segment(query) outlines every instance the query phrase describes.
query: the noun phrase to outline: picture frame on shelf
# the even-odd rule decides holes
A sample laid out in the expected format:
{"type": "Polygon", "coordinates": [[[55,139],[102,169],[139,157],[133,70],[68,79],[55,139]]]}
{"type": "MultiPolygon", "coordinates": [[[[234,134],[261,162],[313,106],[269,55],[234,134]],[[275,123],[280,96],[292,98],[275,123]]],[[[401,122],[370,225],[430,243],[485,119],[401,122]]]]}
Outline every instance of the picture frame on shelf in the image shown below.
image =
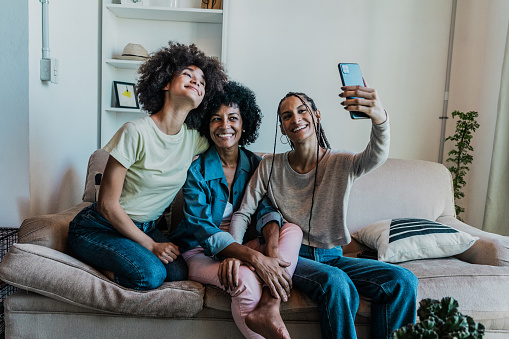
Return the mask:
{"type": "Polygon", "coordinates": [[[119,81],[113,81],[113,85],[117,107],[122,108],[126,108],[139,109],[139,105],[137,97],[136,87],[134,83],[123,82],[119,81]]]}

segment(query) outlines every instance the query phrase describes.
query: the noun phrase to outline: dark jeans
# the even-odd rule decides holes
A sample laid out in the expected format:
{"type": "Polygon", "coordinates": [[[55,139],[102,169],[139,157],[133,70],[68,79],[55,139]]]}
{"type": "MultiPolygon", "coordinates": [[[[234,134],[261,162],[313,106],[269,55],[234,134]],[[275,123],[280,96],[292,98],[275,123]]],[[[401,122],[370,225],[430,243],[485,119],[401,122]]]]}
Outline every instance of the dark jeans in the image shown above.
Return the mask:
{"type": "MultiPolygon", "coordinates": [[[[181,256],[171,263],[164,265],[157,256],[141,245],[125,237],[119,232],[104,218],[97,212],[95,203],[80,212],[70,224],[68,239],[70,246],[78,258],[94,267],[114,272],[114,281],[125,287],[141,290],[145,290],[157,288],[165,281],[187,280],[187,265],[181,256]]],[[[167,238],[155,227],[155,221],[134,224],[156,242],[168,242],[167,238]]]]}
{"type": "Polygon", "coordinates": [[[413,273],[402,267],[368,259],[343,257],[341,247],[326,249],[314,248],[302,244],[298,263],[293,278],[293,285],[305,293],[317,303],[319,309],[322,338],[356,338],[354,322],[359,304],[359,293],[371,299],[372,307],[372,323],[371,338],[390,338],[391,332],[416,320],[418,280],[413,273]]]}

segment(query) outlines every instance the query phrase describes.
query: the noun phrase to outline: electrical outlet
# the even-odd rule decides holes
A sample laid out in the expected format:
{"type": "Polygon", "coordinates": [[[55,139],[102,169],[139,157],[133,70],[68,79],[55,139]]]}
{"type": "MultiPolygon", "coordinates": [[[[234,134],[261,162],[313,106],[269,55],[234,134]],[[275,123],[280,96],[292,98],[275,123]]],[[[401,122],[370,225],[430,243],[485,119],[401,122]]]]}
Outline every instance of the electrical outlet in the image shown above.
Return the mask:
{"type": "Polygon", "coordinates": [[[47,58],[44,58],[40,60],[40,77],[41,81],[51,81],[51,59],[47,58]]]}
{"type": "Polygon", "coordinates": [[[40,77],[41,81],[50,81],[55,84],[58,83],[59,77],[59,64],[58,59],[54,58],[44,58],[40,60],[40,77]]]}

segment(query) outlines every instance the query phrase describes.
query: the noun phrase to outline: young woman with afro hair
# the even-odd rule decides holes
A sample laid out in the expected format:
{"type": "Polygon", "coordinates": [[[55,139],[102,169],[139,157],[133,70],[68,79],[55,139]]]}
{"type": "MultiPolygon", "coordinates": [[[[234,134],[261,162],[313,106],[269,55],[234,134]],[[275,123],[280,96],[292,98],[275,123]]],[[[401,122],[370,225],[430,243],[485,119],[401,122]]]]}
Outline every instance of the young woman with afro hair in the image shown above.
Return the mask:
{"type": "Polygon", "coordinates": [[[179,249],[156,229],[155,222],[171,202],[184,183],[187,171],[194,156],[208,149],[208,142],[196,129],[210,98],[221,92],[226,76],[220,62],[207,56],[194,45],[188,46],[170,41],[168,46],[157,51],[139,68],[140,76],[137,86],[139,101],[149,116],[134,120],[123,125],[104,148],[110,154],[102,179],[98,201],[80,212],[70,224],[68,241],[72,249],[80,259],[101,270],[109,278],[125,287],[142,290],[158,288],[164,281],[187,280],[187,267],[180,254],[179,249]]]}
{"type": "Polygon", "coordinates": [[[224,87],[224,93],[213,98],[207,110],[199,132],[208,138],[212,147],[191,164],[183,190],[184,196],[184,218],[170,238],[179,246],[189,267],[189,279],[219,287],[227,291],[232,296],[231,309],[235,324],[246,338],[290,338],[279,312],[281,300],[286,301],[289,296],[291,287],[291,277],[296,266],[302,233],[299,227],[290,223],[283,224],[281,217],[267,199],[261,201],[257,209],[254,229],[264,238],[262,242],[256,237],[247,237],[244,245],[240,239],[237,243],[229,232],[229,223],[233,213],[239,208],[250,178],[260,163],[261,158],[242,147],[256,140],[262,116],[252,91],[238,83],[230,82],[224,87]]]}

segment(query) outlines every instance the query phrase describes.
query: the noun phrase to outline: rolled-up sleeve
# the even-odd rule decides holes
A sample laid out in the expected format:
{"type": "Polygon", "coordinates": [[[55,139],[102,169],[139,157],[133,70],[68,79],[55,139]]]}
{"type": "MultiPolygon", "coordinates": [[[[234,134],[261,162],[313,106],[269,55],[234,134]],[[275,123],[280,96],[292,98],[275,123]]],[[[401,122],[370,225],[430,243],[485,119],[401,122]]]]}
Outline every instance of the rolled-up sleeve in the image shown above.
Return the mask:
{"type": "Polygon", "coordinates": [[[205,245],[202,244],[202,246],[205,250],[204,254],[220,259],[223,257],[217,255],[224,249],[231,244],[235,242],[235,241],[230,233],[221,231],[216,233],[205,239],[204,243],[205,245]]]}
{"type": "Polygon", "coordinates": [[[270,222],[273,221],[277,222],[280,228],[282,227],[283,221],[282,217],[278,211],[271,205],[270,201],[267,196],[263,196],[265,197],[260,201],[257,212],[257,218],[256,229],[259,234],[262,235],[262,230],[265,225],[270,222]]]}

